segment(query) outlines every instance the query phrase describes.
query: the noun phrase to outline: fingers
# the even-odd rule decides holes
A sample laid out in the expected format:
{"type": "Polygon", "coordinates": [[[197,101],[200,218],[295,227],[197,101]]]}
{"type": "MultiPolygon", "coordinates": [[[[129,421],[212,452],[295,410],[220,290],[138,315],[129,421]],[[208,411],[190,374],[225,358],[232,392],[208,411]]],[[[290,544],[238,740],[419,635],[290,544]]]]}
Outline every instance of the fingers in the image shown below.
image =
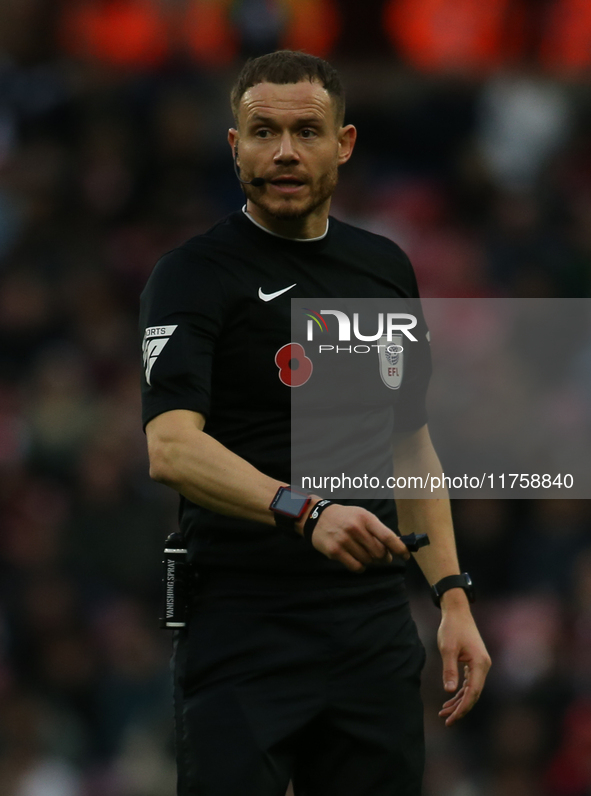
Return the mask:
{"type": "Polygon", "coordinates": [[[376,562],[363,546],[352,539],[347,539],[330,557],[336,559],[346,566],[350,571],[357,572],[361,572],[365,571],[366,567],[376,562]]]}
{"type": "MultiPolygon", "coordinates": [[[[373,534],[368,529],[369,523],[366,516],[362,516],[359,524],[351,528],[351,537],[359,544],[363,546],[372,559],[381,560],[388,556],[389,552],[386,546],[373,534]]],[[[367,513],[368,517],[373,517],[368,511],[367,513]]]]}
{"type": "Polygon", "coordinates": [[[312,543],[318,550],[329,558],[337,560],[353,571],[362,571],[369,565],[387,565],[394,559],[388,545],[395,544],[395,553],[400,554],[405,552],[408,558],[408,553],[404,544],[398,541],[398,537],[369,512],[359,507],[346,507],[335,504],[325,511],[319,521],[312,538],[312,543]],[[379,538],[377,533],[386,539],[388,544],[379,538]],[[358,565],[353,565],[355,560],[358,565]]]}
{"type": "Polygon", "coordinates": [[[461,706],[465,693],[465,689],[462,689],[455,698],[444,705],[438,715],[443,718],[446,718],[446,726],[448,726],[460,717],[455,715],[459,706],[461,706]]]}
{"type": "Polygon", "coordinates": [[[392,554],[387,550],[382,558],[378,558],[374,559],[374,564],[379,566],[391,564],[393,560],[392,554]]]}
{"type": "Polygon", "coordinates": [[[353,572],[361,573],[365,571],[366,567],[362,564],[353,556],[344,550],[337,559],[348,569],[353,572]]]}
{"type": "Polygon", "coordinates": [[[380,544],[377,550],[374,545],[369,551],[364,539],[360,542],[355,539],[351,538],[343,543],[343,548],[353,556],[358,561],[366,566],[373,565],[382,565],[391,563],[392,557],[388,550],[380,544]]]}
{"type": "Polygon", "coordinates": [[[358,543],[355,539],[349,538],[343,542],[342,548],[356,560],[365,566],[371,565],[375,561],[373,557],[362,544],[358,543]]]}
{"type": "Polygon", "coordinates": [[[443,681],[444,689],[449,692],[455,691],[458,685],[458,677],[457,654],[456,650],[448,650],[442,649],[441,651],[443,663],[443,681]]]}
{"type": "Polygon", "coordinates": [[[378,520],[375,516],[370,514],[366,522],[366,527],[370,534],[382,543],[384,547],[388,549],[391,554],[400,556],[407,560],[411,557],[408,549],[400,539],[398,535],[385,525],[378,520]]]}
{"type": "Polygon", "coordinates": [[[364,571],[367,566],[382,566],[392,562],[392,558],[391,554],[387,550],[382,558],[373,558],[367,551],[364,546],[350,539],[343,544],[339,554],[334,557],[353,571],[364,571]],[[351,567],[351,561],[355,561],[359,566],[351,567]]]}
{"type": "Polygon", "coordinates": [[[464,669],[464,680],[461,687],[456,694],[444,703],[441,710],[438,715],[447,718],[446,725],[448,726],[453,722],[449,720],[454,715],[453,721],[460,717],[456,715],[458,708],[463,708],[463,703],[469,688],[469,670],[467,666],[464,669]]]}
{"type": "Polygon", "coordinates": [[[388,549],[378,540],[372,535],[366,532],[363,532],[360,538],[354,541],[369,555],[370,559],[368,563],[377,564],[388,564],[392,562],[392,555],[388,549]]]}
{"type": "Polygon", "coordinates": [[[461,688],[452,698],[445,702],[441,710],[438,715],[446,719],[445,725],[450,726],[458,720],[465,716],[473,708],[480,696],[484,684],[484,680],[488,669],[484,666],[477,666],[473,668],[466,664],[464,667],[464,680],[461,688]]]}
{"type": "Polygon", "coordinates": [[[468,685],[465,689],[461,689],[457,696],[447,708],[443,708],[439,715],[446,718],[445,725],[450,726],[469,712],[475,704],[478,698],[474,692],[468,685]]]}
{"type": "Polygon", "coordinates": [[[445,702],[439,715],[445,714],[450,715],[460,703],[468,686],[464,685],[462,687],[453,698],[445,702]]]}

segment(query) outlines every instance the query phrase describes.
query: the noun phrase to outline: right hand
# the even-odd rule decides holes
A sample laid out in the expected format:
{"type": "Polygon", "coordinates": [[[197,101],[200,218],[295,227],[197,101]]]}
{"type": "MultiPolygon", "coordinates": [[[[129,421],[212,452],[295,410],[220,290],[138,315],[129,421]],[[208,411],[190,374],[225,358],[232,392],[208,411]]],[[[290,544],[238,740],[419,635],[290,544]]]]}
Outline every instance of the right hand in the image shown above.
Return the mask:
{"type": "Polygon", "coordinates": [[[410,553],[397,534],[385,525],[372,513],[360,507],[354,506],[344,506],[334,503],[324,510],[319,519],[312,536],[312,545],[331,560],[337,560],[351,571],[361,573],[370,565],[382,565],[391,563],[394,555],[398,555],[408,561],[410,553]]]}

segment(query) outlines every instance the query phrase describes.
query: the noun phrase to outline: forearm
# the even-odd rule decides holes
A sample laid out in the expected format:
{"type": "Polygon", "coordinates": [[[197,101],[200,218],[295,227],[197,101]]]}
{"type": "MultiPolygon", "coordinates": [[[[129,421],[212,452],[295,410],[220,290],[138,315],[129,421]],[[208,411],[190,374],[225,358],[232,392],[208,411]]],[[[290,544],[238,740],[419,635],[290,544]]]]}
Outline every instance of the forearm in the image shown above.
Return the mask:
{"type": "MultiPolygon", "coordinates": [[[[413,555],[430,585],[449,575],[459,574],[460,570],[457,555],[449,497],[446,489],[440,489],[437,497],[409,497],[410,489],[398,495],[396,501],[400,533],[427,533],[431,543],[413,555]]],[[[426,428],[404,441],[399,445],[395,459],[395,469],[398,474],[417,475],[429,473],[433,476],[442,476],[442,469],[426,428]]],[[[463,589],[451,589],[442,596],[442,607],[457,603],[463,605],[469,604],[463,589]]]]}
{"type": "Polygon", "coordinates": [[[449,500],[442,498],[434,499],[411,498],[396,500],[400,534],[414,533],[427,533],[431,543],[413,555],[429,583],[433,584],[445,576],[459,573],[459,569],[449,500]]]}
{"type": "Polygon", "coordinates": [[[150,461],[150,473],[152,478],[169,486],[194,503],[219,513],[274,525],[274,517],[269,505],[282,482],[264,474],[202,430],[202,418],[194,413],[178,410],[155,418],[146,428],[150,461]]]}
{"type": "MultiPolygon", "coordinates": [[[[186,410],[172,410],[156,417],[146,425],[151,477],[173,488],[192,502],[219,513],[251,520],[275,526],[275,518],[269,507],[279,487],[285,483],[267,476],[204,432],[205,418],[201,414],[186,410]]],[[[322,515],[314,532],[313,546],[327,557],[338,561],[352,571],[361,571],[373,563],[389,563],[394,555],[408,556],[408,552],[395,533],[369,512],[359,507],[333,505],[322,515]]],[[[320,497],[312,494],[310,504],[293,528],[303,536],[303,529],[309,513],[320,497]]]]}
{"type": "MultiPolygon", "coordinates": [[[[470,710],[479,698],[490,664],[490,659],[474,621],[467,596],[462,588],[451,588],[443,593],[440,602],[442,616],[438,634],[438,644],[443,660],[443,682],[447,693],[455,692],[464,676],[460,690],[450,699],[446,701],[439,715],[445,718],[446,726],[450,726],[470,710]]],[[[409,490],[396,496],[400,532],[428,533],[430,545],[422,548],[414,555],[430,586],[449,575],[459,574],[459,570],[449,498],[446,490],[441,489],[434,497],[412,497],[409,490]]],[[[442,468],[431,442],[427,425],[416,432],[394,440],[394,468],[398,475],[415,476],[441,476],[442,468]]]]}
{"type": "MultiPolygon", "coordinates": [[[[429,584],[432,585],[448,575],[459,574],[460,570],[457,555],[449,500],[444,498],[430,499],[396,499],[400,533],[428,533],[430,544],[413,554],[429,584]]],[[[443,609],[454,606],[468,606],[468,600],[463,589],[455,588],[444,593],[441,599],[441,605],[443,609]]]]}

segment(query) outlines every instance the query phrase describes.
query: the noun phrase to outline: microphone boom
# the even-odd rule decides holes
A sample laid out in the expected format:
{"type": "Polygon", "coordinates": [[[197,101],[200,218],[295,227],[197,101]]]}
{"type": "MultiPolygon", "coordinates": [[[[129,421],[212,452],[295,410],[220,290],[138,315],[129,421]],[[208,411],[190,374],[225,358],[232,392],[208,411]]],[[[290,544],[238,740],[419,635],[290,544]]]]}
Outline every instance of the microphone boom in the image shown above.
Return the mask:
{"type": "Polygon", "coordinates": [[[248,181],[241,179],[238,165],[237,164],[237,152],[236,152],[233,159],[233,163],[236,176],[239,182],[244,185],[251,185],[254,187],[260,187],[264,185],[266,181],[264,178],[258,177],[254,177],[252,180],[248,181]]]}

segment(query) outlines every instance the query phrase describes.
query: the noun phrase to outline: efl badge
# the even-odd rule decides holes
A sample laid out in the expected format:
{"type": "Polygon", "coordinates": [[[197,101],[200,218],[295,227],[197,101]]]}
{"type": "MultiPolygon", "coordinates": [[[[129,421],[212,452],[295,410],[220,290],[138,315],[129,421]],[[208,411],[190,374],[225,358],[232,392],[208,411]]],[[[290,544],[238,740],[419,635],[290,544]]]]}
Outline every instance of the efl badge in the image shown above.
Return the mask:
{"type": "Polygon", "coordinates": [[[385,335],[378,341],[378,352],[380,373],[383,383],[390,389],[398,389],[401,385],[403,374],[403,334],[393,334],[390,343],[385,335]]]}

